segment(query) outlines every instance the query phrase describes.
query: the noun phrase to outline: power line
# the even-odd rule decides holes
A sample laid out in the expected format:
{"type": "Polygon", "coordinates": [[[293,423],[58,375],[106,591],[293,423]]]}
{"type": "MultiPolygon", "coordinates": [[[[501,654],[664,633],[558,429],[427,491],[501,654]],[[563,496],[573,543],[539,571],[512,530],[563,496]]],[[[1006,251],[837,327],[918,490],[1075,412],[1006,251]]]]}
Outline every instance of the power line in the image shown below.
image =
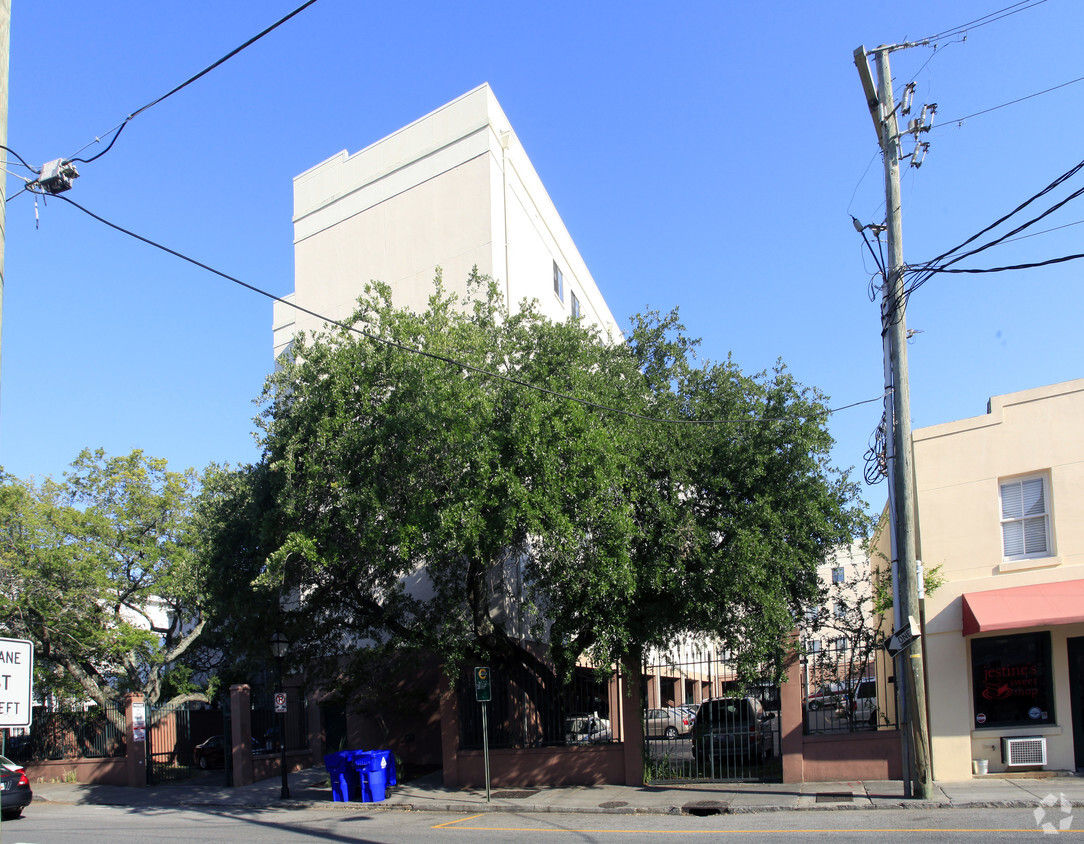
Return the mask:
{"type": "Polygon", "coordinates": [[[1037,268],[1067,262],[1084,258],[1084,252],[1047,260],[1021,264],[988,268],[960,268],[952,269],[945,267],[932,268],[923,270],[920,272],[932,274],[940,273],[957,274],[978,274],[1037,268]]]}
{"type": "MultiPolygon", "coordinates": [[[[228,274],[103,218],[63,195],[56,196],[104,225],[267,298],[285,305],[329,324],[387,346],[444,363],[451,366],[579,404],[586,407],[655,423],[700,424],[720,424],[762,422],[781,422],[802,420],[821,414],[815,413],[794,416],[723,419],[667,419],[639,414],[632,411],[600,404],[546,388],[503,374],[484,369],[462,361],[414,347],[372,334],[357,327],[323,315],[228,274]]],[[[828,415],[865,404],[883,401],[883,395],[823,411],[828,415]]]]}
{"type": "Polygon", "coordinates": [[[935,41],[961,34],[973,29],[976,29],[1033,8],[1046,2],[1046,0],[1021,0],[1021,1],[988,14],[969,22],[935,34],[919,40],[919,43],[935,41]]]}
{"type": "Polygon", "coordinates": [[[155,106],[212,71],[316,2],[318,0],[309,0],[279,20],[168,92],[130,114],[119,124],[105,133],[102,137],[113,136],[104,150],[88,159],[76,158],[76,155],[101,140],[100,136],[74,153],[67,161],[90,163],[105,155],[112,147],[127,124],[137,116],[155,106]]]}
{"type": "Polygon", "coordinates": [[[1084,75],[1075,79],[1060,84],[1010,101],[999,105],[984,109],[974,113],[950,120],[942,121],[937,128],[938,130],[943,129],[954,124],[960,124],[969,119],[995,111],[1068,86],[1079,82],[1084,81],[1084,75]]]}

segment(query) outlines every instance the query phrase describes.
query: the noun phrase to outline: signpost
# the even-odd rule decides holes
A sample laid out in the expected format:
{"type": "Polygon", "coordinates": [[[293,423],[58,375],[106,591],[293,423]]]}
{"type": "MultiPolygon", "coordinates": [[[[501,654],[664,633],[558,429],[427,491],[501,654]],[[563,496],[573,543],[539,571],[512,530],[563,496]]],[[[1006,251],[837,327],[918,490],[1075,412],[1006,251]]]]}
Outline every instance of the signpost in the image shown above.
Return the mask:
{"type": "Polygon", "coordinates": [[[492,700],[492,690],[490,672],[488,667],[475,667],[474,672],[475,681],[476,699],[482,706],[483,745],[487,804],[491,801],[488,733],[487,712],[487,704],[492,700]]]}
{"type": "Polygon", "coordinates": [[[32,641],[0,638],[0,728],[25,728],[31,726],[32,716],[32,696],[34,651],[32,641]]]}
{"type": "Polygon", "coordinates": [[[274,709],[276,713],[283,714],[287,713],[287,695],[283,692],[276,692],[274,696],[274,709]]]}
{"type": "Polygon", "coordinates": [[[915,641],[921,637],[920,629],[916,620],[913,616],[909,616],[907,623],[898,630],[886,641],[884,646],[890,658],[894,658],[915,641]]]}

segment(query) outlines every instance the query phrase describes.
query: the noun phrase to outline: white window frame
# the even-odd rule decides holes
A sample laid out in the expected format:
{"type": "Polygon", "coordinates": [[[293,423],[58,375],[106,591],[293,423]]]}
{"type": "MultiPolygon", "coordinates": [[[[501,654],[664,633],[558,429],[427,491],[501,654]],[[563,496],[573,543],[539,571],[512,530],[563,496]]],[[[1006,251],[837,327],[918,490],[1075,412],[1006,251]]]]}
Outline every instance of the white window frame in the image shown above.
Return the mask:
{"type": "Polygon", "coordinates": [[[578,319],[582,316],[582,309],[580,301],[574,291],[570,291],[571,314],[573,318],[578,319]]]}
{"type": "Polygon", "coordinates": [[[1052,542],[1050,486],[1048,477],[1044,474],[1036,474],[999,480],[999,507],[1001,542],[1004,561],[1013,561],[1053,556],[1052,542]],[[1020,538],[1022,551],[1018,553],[1008,553],[1009,549],[1006,542],[1006,527],[1020,524],[1024,533],[1020,538]],[[1040,484],[1041,501],[1033,503],[1031,512],[1023,512],[1026,505],[1025,492],[1028,487],[1033,491],[1036,483],[1040,484]],[[1017,490],[1020,501],[1020,512],[1006,515],[1007,504],[1016,503],[1006,501],[1006,490],[1012,491],[1017,490]],[[1042,548],[1033,547],[1039,542],[1039,536],[1033,533],[1029,544],[1028,527],[1029,523],[1033,526],[1040,522],[1042,526],[1042,548]],[[1037,513],[1034,508],[1039,502],[1043,510],[1037,513]]]}
{"type": "Polygon", "coordinates": [[[845,571],[843,566],[834,566],[831,571],[832,583],[845,583],[845,571]]]}
{"type": "Polygon", "coordinates": [[[553,262],[553,286],[554,294],[563,305],[563,274],[555,259],[553,262]]]}

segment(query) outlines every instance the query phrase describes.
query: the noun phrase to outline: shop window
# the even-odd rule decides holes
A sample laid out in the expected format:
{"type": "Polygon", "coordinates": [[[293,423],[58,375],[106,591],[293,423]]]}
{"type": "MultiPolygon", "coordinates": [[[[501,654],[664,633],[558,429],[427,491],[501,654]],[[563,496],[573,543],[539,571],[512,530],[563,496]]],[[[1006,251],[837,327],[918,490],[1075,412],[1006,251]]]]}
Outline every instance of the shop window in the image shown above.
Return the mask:
{"type": "Polygon", "coordinates": [[[1016,560],[1049,555],[1049,512],[1045,478],[1037,476],[1000,483],[1001,519],[1004,559],[1016,560]]]}
{"type": "Polygon", "coordinates": [[[1050,636],[1048,632],[971,639],[973,717],[976,728],[1029,726],[1055,723],[1050,636]]]}

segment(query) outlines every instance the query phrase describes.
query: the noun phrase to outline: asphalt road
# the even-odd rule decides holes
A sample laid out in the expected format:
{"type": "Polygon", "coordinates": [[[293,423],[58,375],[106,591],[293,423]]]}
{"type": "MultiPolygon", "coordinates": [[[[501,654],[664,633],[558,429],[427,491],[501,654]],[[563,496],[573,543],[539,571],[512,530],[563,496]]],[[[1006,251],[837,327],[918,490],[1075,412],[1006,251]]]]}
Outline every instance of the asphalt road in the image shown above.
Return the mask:
{"type": "MultiPolygon", "coordinates": [[[[698,840],[725,838],[794,844],[796,834],[804,839],[829,837],[837,841],[1015,841],[1045,836],[1031,809],[998,809],[780,811],[756,814],[694,816],[566,814],[529,815],[493,812],[474,815],[450,815],[420,812],[313,809],[232,810],[199,808],[173,809],[135,809],[124,807],[42,804],[31,806],[22,819],[0,823],[0,839],[6,844],[95,844],[223,842],[380,842],[487,842],[532,841],[544,834],[546,841],[597,842],[608,844],[630,841],[673,841],[676,834],[698,840]]],[[[1043,818],[1057,834],[1079,838],[1081,833],[1071,828],[1075,817],[1057,812],[1043,818]]]]}

